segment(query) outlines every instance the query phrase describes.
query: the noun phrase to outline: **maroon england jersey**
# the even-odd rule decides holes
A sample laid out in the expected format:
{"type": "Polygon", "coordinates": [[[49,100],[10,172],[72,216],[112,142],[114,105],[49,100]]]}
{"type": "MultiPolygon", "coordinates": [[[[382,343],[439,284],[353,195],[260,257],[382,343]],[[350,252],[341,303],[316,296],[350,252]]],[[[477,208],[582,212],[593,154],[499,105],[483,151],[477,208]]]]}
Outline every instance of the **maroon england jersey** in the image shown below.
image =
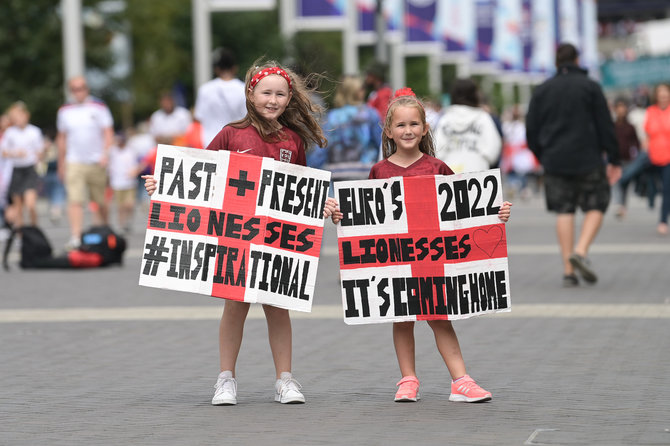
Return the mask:
{"type": "Polygon", "coordinates": [[[385,179],[393,177],[402,176],[438,175],[449,175],[454,173],[445,163],[438,159],[429,155],[423,154],[421,158],[416,161],[408,167],[401,167],[385,159],[375,164],[372,168],[369,175],[369,179],[385,179]]]}
{"type": "Polygon", "coordinates": [[[298,134],[286,127],[283,128],[284,138],[275,142],[269,143],[263,140],[254,126],[250,125],[248,127],[242,128],[236,128],[229,126],[225,126],[215,137],[206,149],[209,150],[225,150],[272,158],[279,161],[306,166],[306,158],[304,145],[298,134]]]}

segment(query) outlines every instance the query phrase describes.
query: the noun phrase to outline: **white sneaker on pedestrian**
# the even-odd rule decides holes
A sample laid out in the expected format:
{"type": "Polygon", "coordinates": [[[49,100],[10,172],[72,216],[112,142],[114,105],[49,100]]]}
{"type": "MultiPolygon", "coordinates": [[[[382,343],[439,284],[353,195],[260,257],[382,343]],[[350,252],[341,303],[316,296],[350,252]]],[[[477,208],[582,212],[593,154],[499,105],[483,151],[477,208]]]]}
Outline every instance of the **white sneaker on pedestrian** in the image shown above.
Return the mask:
{"type": "Polygon", "coordinates": [[[72,236],[68,242],[66,243],[65,248],[67,251],[78,250],[81,245],[81,241],[79,237],[72,236]]]}
{"type": "Polygon", "coordinates": [[[215,387],[215,394],[212,400],[212,405],[237,405],[237,400],[236,396],[237,386],[236,381],[233,377],[231,371],[224,371],[219,374],[215,387]]]}
{"type": "Polygon", "coordinates": [[[291,372],[282,372],[279,379],[275,382],[275,401],[284,404],[300,404],[305,403],[305,396],[299,391],[302,387],[292,376],[291,372]]]}

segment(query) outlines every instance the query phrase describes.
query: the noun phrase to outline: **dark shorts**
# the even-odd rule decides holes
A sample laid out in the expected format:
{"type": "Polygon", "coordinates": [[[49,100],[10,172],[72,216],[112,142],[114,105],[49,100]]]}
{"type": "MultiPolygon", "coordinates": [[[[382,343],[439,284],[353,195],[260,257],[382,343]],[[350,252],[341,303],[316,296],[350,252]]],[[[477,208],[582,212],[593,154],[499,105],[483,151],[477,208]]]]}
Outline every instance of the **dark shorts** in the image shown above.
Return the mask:
{"type": "Polygon", "coordinates": [[[602,166],[588,173],[579,175],[559,175],[545,174],[545,191],[547,210],[559,213],[575,213],[578,206],[583,212],[594,210],[605,212],[609,204],[611,192],[606,173],[606,167],[602,166]]]}
{"type": "Polygon", "coordinates": [[[34,166],[30,166],[26,167],[13,167],[12,174],[9,190],[10,195],[23,195],[24,192],[30,189],[37,189],[38,183],[38,176],[34,166]]]}

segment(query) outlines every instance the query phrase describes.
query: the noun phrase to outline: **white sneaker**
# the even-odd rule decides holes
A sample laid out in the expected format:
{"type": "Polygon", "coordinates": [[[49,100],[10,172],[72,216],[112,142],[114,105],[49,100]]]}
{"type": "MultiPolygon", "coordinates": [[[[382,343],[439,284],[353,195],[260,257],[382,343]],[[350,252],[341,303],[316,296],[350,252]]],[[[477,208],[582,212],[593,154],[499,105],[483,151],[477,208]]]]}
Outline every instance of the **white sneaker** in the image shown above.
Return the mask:
{"type": "Polygon", "coordinates": [[[78,250],[81,245],[81,241],[79,237],[72,236],[68,242],[66,243],[65,248],[67,251],[78,250]]]}
{"type": "Polygon", "coordinates": [[[275,382],[275,401],[284,404],[298,404],[305,403],[305,396],[299,391],[302,387],[292,376],[291,372],[282,372],[279,379],[275,382]]]}
{"type": "Polygon", "coordinates": [[[215,387],[215,394],[212,400],[212,405],[237,405],[237,400],[236,396],[237,386],[236,381],[233,377],[231,371],[224,371],[219,374],[215,387]]]}

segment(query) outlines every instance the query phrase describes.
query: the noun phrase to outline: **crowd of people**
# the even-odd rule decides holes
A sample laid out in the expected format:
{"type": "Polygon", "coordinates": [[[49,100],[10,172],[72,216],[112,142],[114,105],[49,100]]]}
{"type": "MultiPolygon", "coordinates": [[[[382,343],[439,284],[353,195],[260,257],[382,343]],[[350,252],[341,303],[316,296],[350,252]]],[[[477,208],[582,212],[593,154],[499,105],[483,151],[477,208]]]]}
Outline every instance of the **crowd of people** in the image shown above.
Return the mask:
{"type": "MultiPolygon", "coordinates": [[[[57,111],[55,135],[43,135],[40,129],[31,124],[27,105],[19,101],[8,107],[0,122],[0,206],[2,223],[15,227],[38,224],[37,203],[40,193],[48,198],[50,220],[59,221],[65,213],[70,226],[69,248],[76,248],[80,240],[85,211],[90,211],[93,224],[109,224],[109,204],[114,202],[117,219],[114,224],[121,231],[130,231],[138,196],[138,175],[152,172],[157,143],[206,148],[223,126],[244,117],[248,113],[244,82],[237,77],[238,66],[234,54],[225,48],[216,50],[213,67],[216,77],[199,87],[192,111],[178,104],[170,91],[163,91],[157,101],[159,108],[135,128],[114,135],[114,122],[109,109],[102,101],[91,95],[85,78],[80,76],[68,80],[69,101],[57,111]]],[[[435,138],[436,156],[458,173],[500,167],[508,196],[525,199],[538,194],[545,184],[547,169],[527,141],[526,104],[515,104],[499,116],[487,110],[477,85],[472,79],[455,79],[449,92],[449,105],[443,107],[441,99],[428,98],[423,101],[428,126],[435,138]]],[[[363,75],[346,75],[339,80],[331,108],[325,111],[320,123],[329,142],[326,147],[312,146],[307,153],[307,165],[331,171],[334,180],[365,179],[373,164],[383,158],[381,129],[383,117],[393,92],[386,80],[386,66],[373,62],[363,75]]],[[[649,207],[654,207],[658,193],[662,194],[657,232],[663,235],[668,233],[667,215],[670,211],[668,160],[668,134],[666,110],[670,97],[668,86],[659,85],[650,99],[638,93],[634,101],[619,96],[611,104],[611,116],[623,171],[612,191],[616,218],[625,219],[630,184],[636,194],[647,197],[649,207]]],[[[309,90],[316,104],[324,104],[316,92],[309,90]]],[[[572,275],[571,269],[566,265],[566,275],[572,275]]]]}
{"type": "Polygon", "coordinates": [[[177,104],[171,91],[162,92],[158,100],[159,108],[135,128],[115,133],[112,113],[105,103],[91,94],[87,81],[82,75],[68,80],[69,101],[59,108],[56,114],[56,134],[50,137],[30,123],[30,113],[26,104],[20,101],[14,103],[1,115],[0,130],[0,238],[7,238],[11,229],[18,229],[25,225],[38,226],[37,202],[40,193],[49,200],[49,219],[56,223],[66,214],[71,236],[65,247],[69,251],[80,247],[86,211],[90,212],[92,225],[113,225],[123,234],[130,232],[141,186],[140,175],[153,172],[157,144],[170,144],[200,148],[205,147],[224,125],[246,115],[244,83],[236,78],[237,63],[233,54],[227,48],[217,51],[214,67],[217,77],[200,87],[193,112],[177,104]],[[110,223],[109,208],[113,201],[117,220],[110,223]]]}

